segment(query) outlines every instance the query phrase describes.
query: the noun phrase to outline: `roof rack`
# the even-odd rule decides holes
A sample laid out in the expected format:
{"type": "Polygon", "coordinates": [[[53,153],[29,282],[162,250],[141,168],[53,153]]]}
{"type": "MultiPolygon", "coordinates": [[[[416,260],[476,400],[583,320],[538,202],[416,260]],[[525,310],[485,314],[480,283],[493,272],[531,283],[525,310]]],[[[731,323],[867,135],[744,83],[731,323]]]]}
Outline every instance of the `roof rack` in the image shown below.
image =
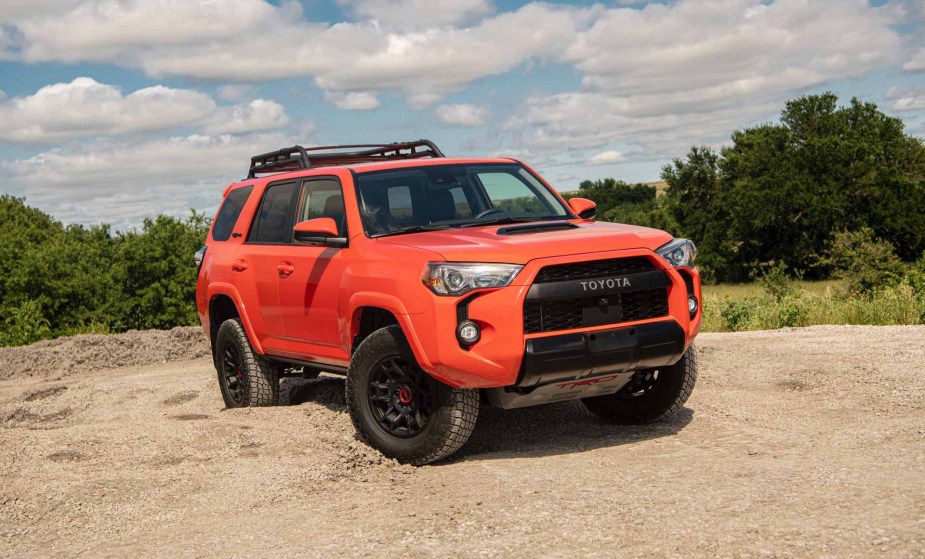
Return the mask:
{"type": "Polygon", "coordinates": [[[445,157],[442,151],[431,141],[422,139],[416,141],[385,144],[366,144],[323,146],[307,148],[298,145],[259,155],[252,157],[248,178],[255,178],[258,173],[282,172],[313,168],[321,166],[342,165],[389,160],[445,157]],[[310,153],[308,152],[329,151],[329,153],[310,153]],[[330,150],[352,150],[350,151],[330,151],[330,150]]]}

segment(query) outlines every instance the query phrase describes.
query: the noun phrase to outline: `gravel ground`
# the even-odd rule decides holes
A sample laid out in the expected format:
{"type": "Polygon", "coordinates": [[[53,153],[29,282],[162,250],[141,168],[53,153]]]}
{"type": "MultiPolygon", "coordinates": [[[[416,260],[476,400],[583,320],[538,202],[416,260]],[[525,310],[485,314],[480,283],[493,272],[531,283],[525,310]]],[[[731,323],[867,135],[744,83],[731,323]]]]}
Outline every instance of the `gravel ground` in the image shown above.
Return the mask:
{"type": "Polygon", "coordinates": [[[71,339],[0,351],[0,504],[0,556],[437,557],[925,557],[925,327],[817,327],[804,329],[699,336],[701,376],[687,407],[674,422],[631,428],[601,424],[574,402],[513,411],[483,410],[472,441],[452,461],[421,468],[398,465],[356,441],[343,402],[343,380],[333,377],[285,383],[284,407],[224,411],[214,373],[196,329],[71,339]]]}

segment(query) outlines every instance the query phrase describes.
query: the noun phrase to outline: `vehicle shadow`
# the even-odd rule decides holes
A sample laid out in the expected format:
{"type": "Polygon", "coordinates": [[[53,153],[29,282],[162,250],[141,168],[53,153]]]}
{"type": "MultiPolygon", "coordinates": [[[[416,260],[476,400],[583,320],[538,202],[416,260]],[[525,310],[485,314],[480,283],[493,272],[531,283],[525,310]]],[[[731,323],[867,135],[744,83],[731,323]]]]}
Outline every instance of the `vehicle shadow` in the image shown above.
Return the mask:
{"type": "Polygon", "coordinates": [[[345,382],[343,378],[322,375],[314,379],[305,379],[297,377],[284,378],[280,385],[280,406],[295,406],[304,404],[309,402],[325,406],[330,410],[343,413],[347,412],[345,400],[345,382]]]}
{"type": "Polygon", "coordinates": [[[446,462],[448,463],[474,459],[487,460],[532,456],[553,456],[627,444],[674,435],[686,427],[694,418],[694,412],[689,408],[684,408],[670,420],[644,425],[618,425],[605,422],[591,414],[578,400],[534,407],[510,410],[483,407],[479,413],[478,425],[466,445],[446,462]]]}
{"type": "Polygon", "coordinates": [[[674,435],[686,427],[693,419],[693,409],[684,408],[670,420],[646,425],[619,425],[607,423],[594,416],[578,400],[512,410],[505,410],[483,406],[480,412],[476,428],[466,445],[447,462],[453,462],[471,459],[502,459],[529,456],[547,456],[587,451],[599,448],[616,446],[674,435]]]}
{"type": "MultiPolygon", "coordinates": [[[[675,435],[686,427],[693,419],[693,410],[684,407],[672,420],[646,425],[618,425],[606,423],[589,413],[579,401],[572,401],[506,411],[482,405],[475,430],[469,440],[457,454],[437,464],[447,464],[467,460],[503,459],[516,457],[547,456],[588,451],[599,448],[616,446],[675,435]]],[[[286,378],[281,384],[280,405],[294,406],[310,403],[322,405],[333,411],[346,413],[343,378],[322,375],[316,379],[286,378]]]]}

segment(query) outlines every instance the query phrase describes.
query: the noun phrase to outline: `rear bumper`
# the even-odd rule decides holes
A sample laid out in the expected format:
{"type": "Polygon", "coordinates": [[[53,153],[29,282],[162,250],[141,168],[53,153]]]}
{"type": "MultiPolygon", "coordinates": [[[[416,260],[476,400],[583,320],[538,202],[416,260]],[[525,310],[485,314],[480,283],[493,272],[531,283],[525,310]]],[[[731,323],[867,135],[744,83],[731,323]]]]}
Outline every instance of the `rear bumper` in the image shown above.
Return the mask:
{"type": "Polygon", "coordinates": [[[516,387],[526,388],[558,382],[575,380],[608,373],[671,365],[679,360],[685,349],[685,331],[674,319],[588,333],[571,333],[527,340],[520,374],[516,387]]]}

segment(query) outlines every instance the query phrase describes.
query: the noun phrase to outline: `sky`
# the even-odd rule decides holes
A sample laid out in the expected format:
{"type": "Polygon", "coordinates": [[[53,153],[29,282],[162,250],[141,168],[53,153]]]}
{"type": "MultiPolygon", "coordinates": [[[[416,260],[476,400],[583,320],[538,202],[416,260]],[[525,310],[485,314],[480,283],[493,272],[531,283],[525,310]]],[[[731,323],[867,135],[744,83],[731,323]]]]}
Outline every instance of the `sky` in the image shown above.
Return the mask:
{"type": "Polygon", "coordinates": [[[121,229],[137,227],[144,217],[162,213],[183,217],[191,208],[214,213],[226,185],[245,176],[251,155],[297,144],[373,143],[429,138],[450,156],[514,156],[532,165],[559,190],[573,190],[581,180],[613,177],[631,182],[659,180],[660,168],[695,145],[724,146],[733,130],[776,120],[787,99],[832,90],[846,103],[853,95],[878,104],[881,109],[904,120],[909,133],[925,138],[925,0],[684,0],[661,2],[608,1],[426,0],[5,0],[0,3],[0,192],[17,196],[66,223],[110,223],[121,229]]]}

